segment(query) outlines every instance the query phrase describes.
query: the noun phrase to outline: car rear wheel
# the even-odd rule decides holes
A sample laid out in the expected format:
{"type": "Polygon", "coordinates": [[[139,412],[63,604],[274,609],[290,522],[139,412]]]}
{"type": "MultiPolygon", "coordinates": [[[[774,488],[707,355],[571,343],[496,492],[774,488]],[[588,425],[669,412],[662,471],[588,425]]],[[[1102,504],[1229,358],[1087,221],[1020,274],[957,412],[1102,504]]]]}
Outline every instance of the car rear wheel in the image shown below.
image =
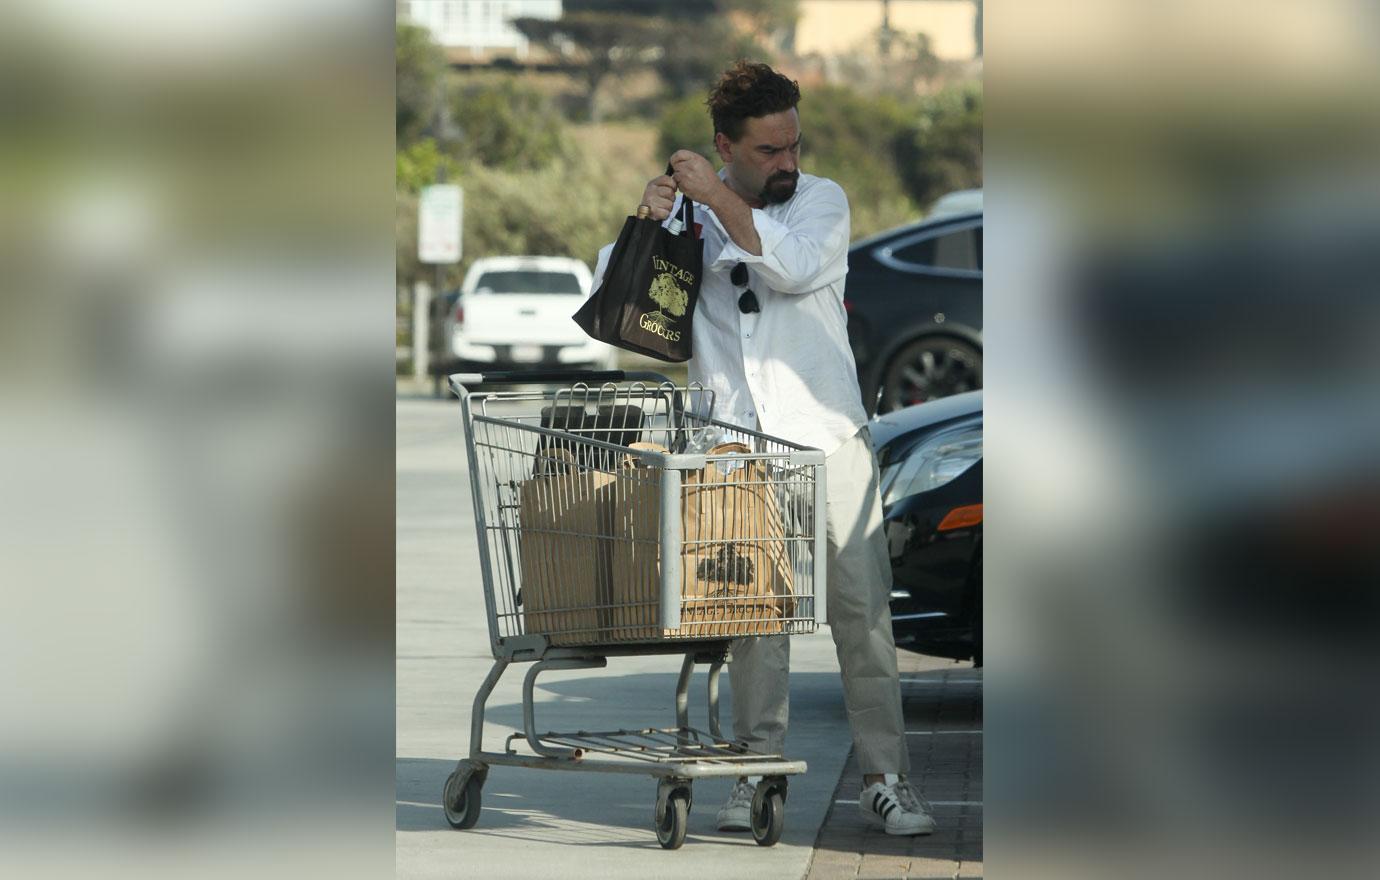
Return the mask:
{"type": "Polygon", "coordinates": [[[882,395],[877,412],[888,412],[922,402],[982,388],[982,359],[980,351],[965,342],[945,337],[923,337],[904,346],[890,362],[883,374],[882,395]]]}

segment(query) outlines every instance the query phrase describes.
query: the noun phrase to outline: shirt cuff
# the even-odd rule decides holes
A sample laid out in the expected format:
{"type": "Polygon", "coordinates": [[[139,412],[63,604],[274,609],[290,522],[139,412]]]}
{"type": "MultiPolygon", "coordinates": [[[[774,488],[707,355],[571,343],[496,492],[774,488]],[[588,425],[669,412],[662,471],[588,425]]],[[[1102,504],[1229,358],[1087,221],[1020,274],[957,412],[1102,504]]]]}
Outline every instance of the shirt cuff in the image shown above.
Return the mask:
{"type": "Polygon", "coordinates": [[[753,223],[761,244],[762,255],[752,254],[736,244],[724,228],[716,214],[710,214],[715,224],[723,234],[726,243],[720,253],[711,264],[712,268],[718,269],[738,263],[763,263],[773,254],[775,249],[789,233],[788,227],[770,217],[760,209],[751,209],[753,223]]]}

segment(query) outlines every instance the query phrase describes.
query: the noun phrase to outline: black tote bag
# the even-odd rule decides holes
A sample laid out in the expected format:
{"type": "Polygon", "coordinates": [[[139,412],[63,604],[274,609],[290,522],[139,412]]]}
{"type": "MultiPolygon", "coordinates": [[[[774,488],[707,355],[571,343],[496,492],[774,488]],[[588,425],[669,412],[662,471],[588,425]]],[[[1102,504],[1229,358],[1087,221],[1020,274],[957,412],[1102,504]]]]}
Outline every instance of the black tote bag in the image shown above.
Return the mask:
{"type": "Polygon", "coordinates": [[[628,217],[612,251],[601,285],[573,317],[589,336],[619,348],[669,362],[682,362],[691,358],[692,322],[699,294],[703,261],[703,244],[695,235],[693,201],[682,197],[678,218],[683,225],[679,233],[672,233],[657,220],[628,217]]]}

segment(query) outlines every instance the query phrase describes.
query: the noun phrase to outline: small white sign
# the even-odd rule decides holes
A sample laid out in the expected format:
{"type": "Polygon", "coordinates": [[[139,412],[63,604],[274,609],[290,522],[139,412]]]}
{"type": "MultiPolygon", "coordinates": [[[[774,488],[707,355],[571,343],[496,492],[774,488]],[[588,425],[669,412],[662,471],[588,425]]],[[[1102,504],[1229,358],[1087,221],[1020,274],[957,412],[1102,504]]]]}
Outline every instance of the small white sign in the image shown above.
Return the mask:
{"type": "Polygon", "coordinates": [[[463,193],[459,185],[439,184],[426,187],[422,190],[419,202],[418,247],[419,260],[424,263],[452,264],[458,262],[461,256],[463,205],[463,193]]]}
{"type": "Polygon", "coordinates": [[[515,345],[511,350],[511,356],[514,362],[527,363],[534,363],[540,361],[543,356],[543,350],[542,346],[536,345],[515,345]]]}

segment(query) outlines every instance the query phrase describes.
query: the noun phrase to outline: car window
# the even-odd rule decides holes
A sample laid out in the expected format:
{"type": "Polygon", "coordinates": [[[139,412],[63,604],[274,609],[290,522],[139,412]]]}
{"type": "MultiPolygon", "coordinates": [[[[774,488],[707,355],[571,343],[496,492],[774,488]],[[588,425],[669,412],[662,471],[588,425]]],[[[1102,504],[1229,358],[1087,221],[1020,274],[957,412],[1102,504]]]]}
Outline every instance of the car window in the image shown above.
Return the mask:
{"type": "Polygon", "coordinates": [[[572,273],[564,272],[529,270],[487,271],[479,277],[475,289],[487,288],[494,293],[547,294],[582,294],[579,279],[572,273]]]}
{"type": "Polygon", "coordinates": [[[891,255],[895,261],[922,267],[974,271],[982,271],[982,226],[974,226],[953,231],[915,241],[893,251],[891,255]]]}

